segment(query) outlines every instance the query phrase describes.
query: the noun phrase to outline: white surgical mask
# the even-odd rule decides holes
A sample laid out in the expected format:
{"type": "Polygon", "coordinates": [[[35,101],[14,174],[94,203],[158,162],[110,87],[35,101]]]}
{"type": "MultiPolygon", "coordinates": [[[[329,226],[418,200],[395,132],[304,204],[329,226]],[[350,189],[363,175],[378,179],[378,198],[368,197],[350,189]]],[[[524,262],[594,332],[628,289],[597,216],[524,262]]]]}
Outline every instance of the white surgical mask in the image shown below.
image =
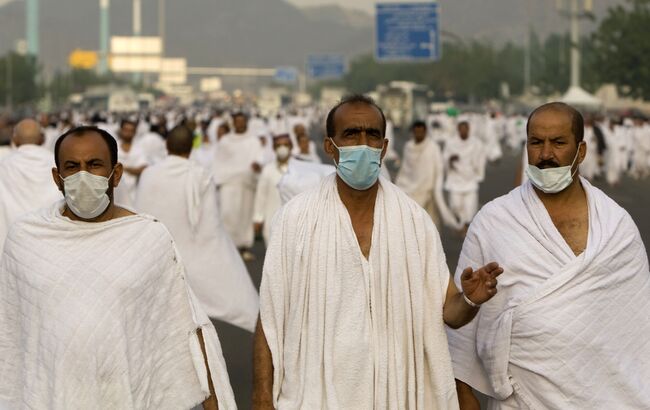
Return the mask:
{"type": "MultiPolygon", "coordinates": [[[[579,148],[571,165],[561,167],[541,169],[536,166],[529,164],[526,169],[526,174],[534,186],[543,192],[549,194],[557,193],[562,191],[570,185],[577,170],[577,169],[572,173],[572,169],[579,155],[579,148]]],[[[582,141],[578,146],[578,148],[582,143],[582,141]]]]}
{"type": "Polygon", "coordinates": [[[290,149],[287,145],[282,145],[277,147],[275,151],[278,159],[282,161],[286,160],[289,157],[290,153],[290,149]]]}
{"type": "Polygon", "coordinates": [[[109,178],[112,176],[113,172],[107,177],[95,175],[85,171],[81,171],[62,179],[64,184],[65,200],[68,208],[77,216],[87,220],[95,218],[103,213],[111,203],[107,193],[109,186],[109,178]]]}

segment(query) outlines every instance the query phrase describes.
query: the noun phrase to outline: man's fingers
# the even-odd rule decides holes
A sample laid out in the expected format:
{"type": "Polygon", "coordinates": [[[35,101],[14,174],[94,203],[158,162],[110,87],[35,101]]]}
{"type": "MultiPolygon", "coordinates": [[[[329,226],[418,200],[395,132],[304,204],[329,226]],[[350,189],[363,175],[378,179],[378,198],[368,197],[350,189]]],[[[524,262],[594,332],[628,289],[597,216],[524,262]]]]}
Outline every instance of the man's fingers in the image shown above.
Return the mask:
{"type": "Polygon", "coordinates": [[[473,273],[473,269],[470,267],[464,269],[461,275],[461,280],[465,280],[470,279],[473,273]]]}
{"type": "Polygon", "coordinates": [[[492,277],[495,278],[502,274],[504,271],[504,269],[500,267],[491,272],[492,277]]]}
{"type": "Polygon", "coordinates": [[[492,262],[485,265],[484,269],[488,272],[490,273],[494,270],[498,268],[499,268],[499,264],[496,262],[492,262]]]}

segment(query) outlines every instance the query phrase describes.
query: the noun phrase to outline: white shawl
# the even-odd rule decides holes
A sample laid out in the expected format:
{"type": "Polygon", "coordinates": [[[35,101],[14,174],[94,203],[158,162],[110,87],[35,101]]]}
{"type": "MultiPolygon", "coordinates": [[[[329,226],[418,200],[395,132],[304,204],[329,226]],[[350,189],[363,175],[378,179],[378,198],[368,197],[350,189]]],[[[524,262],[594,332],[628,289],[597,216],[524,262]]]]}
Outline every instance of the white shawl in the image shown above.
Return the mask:
{"type": "Polygon", "coordinates": [[[467,266],[477,267],[494,260],[506,269],[499,279],[499,294],[485,305],[472,323],[458,331],[450,331],[450,345],[456,378],[499,400],[508,400],[533,409],[561,408],[566,409],[606,408],[625,409],[650,408],[650,276],[645,249],[637,229],[629,215],[602,192],[581,178],[589,203],[589,235],[586,250],[577,258],[553,224],[544,206],[529,183],[486,205],[472,222],[459,261],[459,270],[467,266]],[[492,238],[487,241],[478,238],[492,238]]]}
{"type": "Polygon", "coordinates": [[[274,401],[276,408],[335,409],[454,409],[458,407],[444,327],[442,311],[450,278],[438,233],[429,216],[399,189],[382,177],[375,208],[370,262],[361,254],[349,215],[338,194],[335,175],[330,175],[316,189],[302,194],[292,200],[276,216],[266,257],[260,294],[262,324],[273,357],[274,373],[274,401]]]}
{"type": "Polygon", "coordinates": [[[160,220],[170,231],[184,260],[190,285],[208,316],[230,323],[252,332],[256,325],[259,309],[258,295],[247,270],[234,244],[226,232],[220,219],[216,195],[216,189],[207,171],[201,166],[181,157],[172,155],[158,164],[148,168],[142,174],[137,192],[136,209],[140,212],[152,215],[160,220]]]}
{"type": "Polygon", "coordinates": [[[62,196],[53,180],[51,170],[54,165],[54,158],[52,153],[43,147],[29,144],[20,146],[0,162],[0,252],[11,223],[19,217],[25,214],[48,206],[62,198],[62,196]]]}
{"type": "Polygon", "coordinates": [[[205,341],[209,366],[221,409],[234,409],[235,405],[218,337],[210,321],[200,308],[185,280],[185,273],[171,236],[163,225],[147,217],[136,215],[99,223],[89,223],[73,221],[61,215],[62,202],[48,209],[29,215],[15,224],[9,234],[0,266],[0,399],[11,409],[187,409],[202,402],[209,394],[205,365],[196,330],[201,327],[205,341]]]}

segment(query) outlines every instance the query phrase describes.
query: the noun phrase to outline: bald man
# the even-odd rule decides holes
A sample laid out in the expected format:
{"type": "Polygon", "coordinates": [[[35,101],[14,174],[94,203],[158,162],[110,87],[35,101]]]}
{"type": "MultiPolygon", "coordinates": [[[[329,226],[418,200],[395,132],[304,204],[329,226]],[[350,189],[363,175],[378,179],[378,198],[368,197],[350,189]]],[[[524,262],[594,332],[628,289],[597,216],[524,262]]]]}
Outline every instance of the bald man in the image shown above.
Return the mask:
{"type": "Polygon", "coordinates": [[[44,137],[39,123],[31,119],[25,119],[17,124],[12,137],[12,141],[17,148],[0,163],[0,250],[2,249],[10,224],[24,214],[46,206],[60,199],[61,195],[56,187],[51,182],[51,169],[54,163],[52,153],[43,147],[44,137]]]}
{"type": "MultiPolygon", "coordinates": [[[[580,175],[579,168],[589,151],[585,141],[583,116],[574,108],[558,101],[536,108],[527,121],[527,181],[519,187],[485,205],[471,222],[459,260],[459,266],[472,266],[490,260],[499,260],[505,270],[499,281],[497,296],[485,303],[471,323],[459,330],[449,330],[449,345],[458,391],[461,409],[478,409],[478,403],[472,391],[477,390],[489,396],[488,409],[500,410],[523,409],[650,409],[650,315],[650,275],[646,251],[635,223],[627,212],[580,175]]],[[[456,271],[456,281],[460,283],[461,271],[456,271]]]]}

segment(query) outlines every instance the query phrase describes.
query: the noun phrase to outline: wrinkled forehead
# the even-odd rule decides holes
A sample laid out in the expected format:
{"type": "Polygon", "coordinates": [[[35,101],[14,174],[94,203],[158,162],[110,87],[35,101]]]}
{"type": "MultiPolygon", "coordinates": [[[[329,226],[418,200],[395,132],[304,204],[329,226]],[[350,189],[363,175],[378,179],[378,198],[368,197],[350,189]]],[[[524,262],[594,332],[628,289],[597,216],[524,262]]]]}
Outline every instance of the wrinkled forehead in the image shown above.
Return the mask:
{"type": "Polygon", "coordinates": [[[88,132],[83,134],[76,134],[67,136],[61,143],[59,150],[59,161],[62,165],[66,161],[70,161],[81,162],[93,159],[98,159],[110,163],[111,159],[110,150],[106,141],[96,132],[88,132]]]}
{"type": "Polygon", "coordinates": [[[352,128],[371,129],[379,129],[383,134],[383,122],[381,113],[378,108],[368,104],[362,103],[349,103],[343,105],[336,110],[334,120],[337,133],[339,133],[346,129],[352,128]]]}
{"type": "Polygon", "coordinates": [[[530,121],[529,132],[529,136],[534,136],[538,137],[547,135],[560,136],[572,136],[572,118],[570,114],[562,110],[548,109],[534,114],[530,121]]]}

